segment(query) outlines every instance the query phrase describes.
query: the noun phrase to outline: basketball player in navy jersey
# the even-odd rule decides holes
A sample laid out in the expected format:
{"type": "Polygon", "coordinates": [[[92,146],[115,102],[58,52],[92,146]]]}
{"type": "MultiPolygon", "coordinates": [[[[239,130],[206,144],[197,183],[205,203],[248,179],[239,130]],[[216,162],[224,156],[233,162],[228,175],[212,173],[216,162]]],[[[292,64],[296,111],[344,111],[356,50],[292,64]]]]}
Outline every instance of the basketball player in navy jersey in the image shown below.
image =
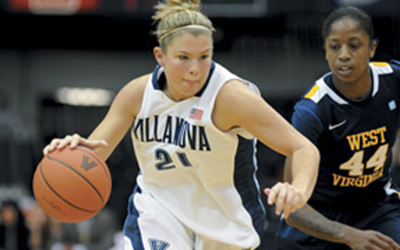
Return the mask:
{"type": "Polygon", "coordinates": [[[153,72],[133,80],[121,89],[113,102],[105,118],[91,134],[88,139],[75,135],[53,140],[44,150],[44,154],[70,146],[84,145],[93,149],[106,160],[126,133],[130,131],[141,173],[136,178],[137,186],[129,200],[128,213],[124,228],[124,250],[168,250],[179,249],[232,250],[255,249],[260,243],[265,217],[256,175],[255,152],[256,138],[269,147],[291,158],[296,166],[291,183],[279,183],[266,190],[269,205],[275,203],[278,215],[282,212],[285,217],[304,205],[310,196],[315,184],[319,161],[319,153],[316,147],[264,101],[253,84],[237,76],[212,60],[213,50],[212,33],[214,29],[210,20],[199,11],[199,0],[171,0],[156,6],[157,11],[154,17],[158,24],[155,33],[160,44],[153,51],[158,64],[153,72]]]}
{"type": "MultiPolygon", "coordinates": [[[[370,63],[377,47],[371,19],[366,13],[355,7],[343,7],[332,12],[325,21],[323,27],[323,35],[325,43],[325,56],[331,71],[317,80],[296,105],[292,120],[293,125],[319,148],[321,156],[320,168],[316,186],[308,205],[297,211],[285,220],[281,220],[277,235],[279,250],[322,249],[326,250],[349,249],[365,250],[370,249],[399,249],[400,239],[400,207],[399,194],[389,178],[389,174],[392,157],[392,147],[395,141],[400,119],[400,61],[370,63]]],[[[285,179],[290,180],[291,173],[295,168],[288,159],[285,169],[285,179]]]]}

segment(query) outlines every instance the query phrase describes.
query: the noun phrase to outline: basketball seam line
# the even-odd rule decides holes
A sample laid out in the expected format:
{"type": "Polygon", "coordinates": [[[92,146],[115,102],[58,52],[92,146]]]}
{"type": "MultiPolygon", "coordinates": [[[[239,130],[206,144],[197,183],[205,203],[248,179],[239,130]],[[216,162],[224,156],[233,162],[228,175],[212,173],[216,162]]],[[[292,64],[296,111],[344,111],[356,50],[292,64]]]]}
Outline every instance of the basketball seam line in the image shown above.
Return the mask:
{"type": "Polygon", "coordinates": [[[53,158],[49,156],[47,156],[48,158],[49,159],[57,162],[63,165],[71,170],[84,179],[94,190],[98,195],[100,198],[102,202],[102,204],[104,204],[104,200],[101,194],[91,182],[81,174],[77,171],[68,165],[61,161],[55,158],[53,158]]]}
{"type": "Polygon", "coordinates": [[[39,169],[40,171],[40,173],[43,179],[46,184],[53,192],[54,193],[61,199],[65,202],[73,207],[74,207],[85,212],[94,213],[98,212],[96,211],[98,210],[89,210],[82,208],[79,207],[73,204],[64,198],[57,192],[56,192],[48,182],[45,177],[42,171],[42,164],[41,164],[39,169]]]}

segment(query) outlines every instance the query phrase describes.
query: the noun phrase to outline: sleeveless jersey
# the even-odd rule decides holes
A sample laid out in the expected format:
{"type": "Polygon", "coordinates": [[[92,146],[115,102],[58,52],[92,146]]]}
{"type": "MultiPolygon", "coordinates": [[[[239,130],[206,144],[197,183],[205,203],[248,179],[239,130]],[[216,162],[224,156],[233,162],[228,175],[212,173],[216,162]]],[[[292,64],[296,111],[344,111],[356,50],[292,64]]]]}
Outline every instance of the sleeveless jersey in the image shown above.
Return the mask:
{"type": "Polygon", "coordinates": [[[370,63],[372,86],[371,94],[364,100],[360,102],[351,101],[342,95],[335,88],[332,82],[332,73],[327,74],[318,80],[296,105],[292,120],[293,125],[319,148],[321,157],[319,174],[315,190],[310,200],[310,204],[317,207],[330,208],[337,210],[357,212],[360,208],[366,211],[383,200],[387,195],[396,194],[395,190],[390,188],[391,184],[388,176],[392,158],[391,150],[396,138],[396,133],[399,125],[400,109],[399,103],[400,97],[400,62],[392,61],[388,63],[370,63]]]}
{"type": "Polygon", "coordinates": [[[199,93],[191,98],[177,102],[170,99],[163,93],[162,87],[165,82],[164,68],[156,67],[145,88],[142,106],[132,128],[132,136],[135,152],[140,168],[140,173],[137,179],[137,184],[142,192],[134,195],[149,195],[164,208],[195,233],[219,241],[246,248],[258,245],[265,215],[256,178],[255,138],[244,129],[239,128],[224,132],[215,127],[212,121],[212,114],[216,98],[222,86],[230,80],[235,79],[239,80],[253,89],[257,89],[254,85],[241,79],[213,61],[206,84],[199,93]]]}

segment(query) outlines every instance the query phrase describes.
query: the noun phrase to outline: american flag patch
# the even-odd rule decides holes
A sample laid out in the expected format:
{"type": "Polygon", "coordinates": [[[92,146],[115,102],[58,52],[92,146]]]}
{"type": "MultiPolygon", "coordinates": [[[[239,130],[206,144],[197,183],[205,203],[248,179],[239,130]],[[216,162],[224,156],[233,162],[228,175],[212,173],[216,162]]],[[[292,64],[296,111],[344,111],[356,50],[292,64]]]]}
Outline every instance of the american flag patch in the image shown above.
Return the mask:
{"type": "Polygon", "coordinates": [[[203,110],[195,108],[192,108],[190,112],[190,116],[188,116],[192,119],[199,120],[199,122],[202,118],[202,116],[204,112],[203,110]]]}

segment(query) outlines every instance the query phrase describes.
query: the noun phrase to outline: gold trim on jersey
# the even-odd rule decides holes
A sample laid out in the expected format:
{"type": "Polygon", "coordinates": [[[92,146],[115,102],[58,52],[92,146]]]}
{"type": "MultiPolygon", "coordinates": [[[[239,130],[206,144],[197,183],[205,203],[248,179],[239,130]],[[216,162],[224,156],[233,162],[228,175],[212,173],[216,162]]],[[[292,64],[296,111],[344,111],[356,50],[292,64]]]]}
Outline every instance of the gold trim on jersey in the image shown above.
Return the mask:
{"type": "Polygon", "coordinates": [[[389,65],[389,63],[385,62],[371,62],[372,64],[378,67],[390,66],[389,65]]]}
{"type": "Polygon", "coordinates": [[[319,86],[315,84],[311,89],[305,96],[306,99],[309,99],[318,91],[319,87],[319,86]]]}
{"type": "Polygon", "coordinates": [[[372,65],[376,72],[381,75],[384,74],[388,74],[393,73],[393,70],[389,63],[385,62],[371,62],[372,65]]]}

